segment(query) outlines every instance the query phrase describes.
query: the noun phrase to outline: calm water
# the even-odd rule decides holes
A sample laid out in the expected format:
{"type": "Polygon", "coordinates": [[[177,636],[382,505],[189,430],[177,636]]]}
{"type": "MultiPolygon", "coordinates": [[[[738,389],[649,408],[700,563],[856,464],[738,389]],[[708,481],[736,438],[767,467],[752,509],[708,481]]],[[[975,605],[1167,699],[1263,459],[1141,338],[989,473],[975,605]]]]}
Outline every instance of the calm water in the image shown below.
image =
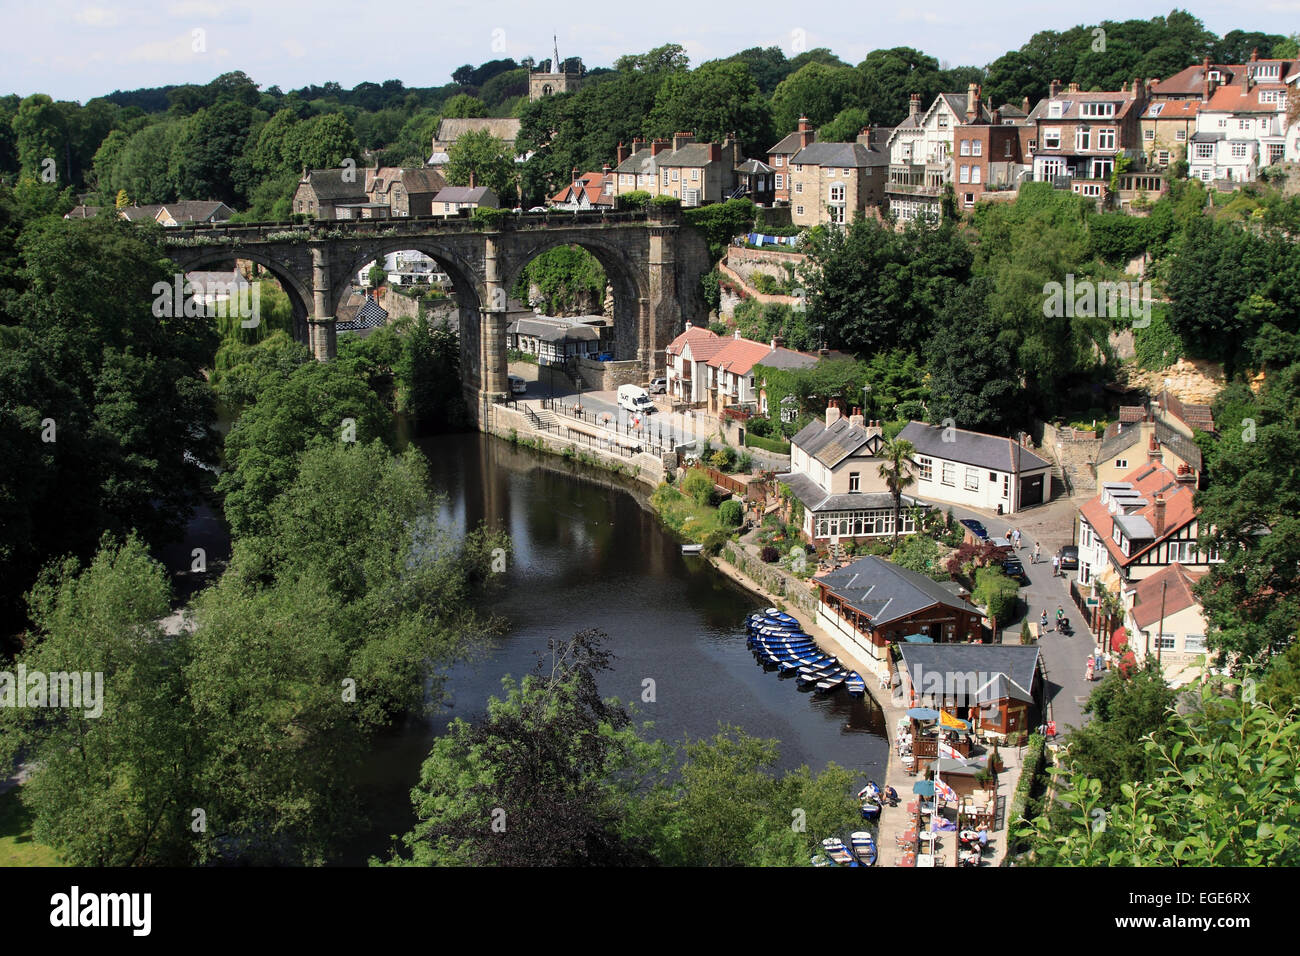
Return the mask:
{"type": "Polygon", "coordinates": [[[586,627],[600,628],[610,635],[605,647],[615,655],[614,668],[600,679],[603,694],[636,703],[636,721],[653,721],[655,735],[674,742],[714,734],[720,721],[739,725],[752,735],[780,739],[783,770],[807,763],[817,771],[831,761],[879,780],[887,750],[881,713],[868,697],[854,702],[842,690],[826,698],[800,692],[794,684],[760,668],[746,648],[742,622],[760,601],[698,558],[683,558],[679,544],[629,490],[601,474],[481,434],[462,434],[422,440],[434,487],[447,497],[442,517],[451,527],[466,529],[484,520],[509,532],[515,546],[507,585],[490,608],[509,622],[504,634],[449,674],[450,707],[429,719],[413,719],[377,741],[364,773],[363,796],[374,826],[346,847],[341,862],[360,865],[371,855],[387,856],[390,834],[403,833],[415,822],[408,795],[435,736],[455,717],[472,720],[485,712],[488,696],[499,695],[502,674],[521,676],[532,670],[549,637],[565,638],[586,627]],[[642,702],[643,680],[654,679],[655,703],[642,702]]]}

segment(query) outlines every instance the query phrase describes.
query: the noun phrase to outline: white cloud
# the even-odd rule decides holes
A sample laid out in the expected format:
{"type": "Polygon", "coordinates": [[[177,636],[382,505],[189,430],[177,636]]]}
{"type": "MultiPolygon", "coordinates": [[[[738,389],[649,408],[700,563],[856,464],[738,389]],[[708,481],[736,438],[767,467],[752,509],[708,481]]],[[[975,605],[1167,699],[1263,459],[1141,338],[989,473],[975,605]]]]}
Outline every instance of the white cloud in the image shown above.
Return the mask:
{"type": "Polygon", "coordinates": [[[128,62],[157,63],[187,63],[204,54],[195,52],[193,48],[194,38],[190,31],[174,37],[138,45],[126,52],[124,60],[128,62]]]}
{"type": "Polygon", "coordinates": [[[301,58],[306,56],[307,52],[304,46],[297,39],[289,38],[282,41],[281,46],[288,55],[293,58],[301,58]]]}
{"type": "Polygon", "coordinates": [[[116,26],[120,20],[117,11],[101,7],[92,6],[83,8],[74,14],[74,19],[85,26],[106,28],[116,26]]]}

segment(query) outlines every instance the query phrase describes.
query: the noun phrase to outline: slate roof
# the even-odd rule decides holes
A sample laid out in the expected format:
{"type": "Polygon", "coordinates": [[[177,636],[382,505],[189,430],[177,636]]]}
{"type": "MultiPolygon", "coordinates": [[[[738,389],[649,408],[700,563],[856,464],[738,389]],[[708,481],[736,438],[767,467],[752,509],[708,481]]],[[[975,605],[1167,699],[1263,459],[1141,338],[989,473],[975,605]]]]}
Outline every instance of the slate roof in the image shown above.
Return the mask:
{"type": "Polygon", "coordinates": [[[710,155],[710,143],[692,143],[675,150],[671,149],[662,150],[657,158],[660,167],[704,167],[713,162],[719,162],[723,160],[711,160],[710,155]]]}
{"type": "Polygon", "coordinates": [[[924,699],[927,682],[934,683],[926,674],[943,674],[944,688],[963,693],[956,695],[960,703],[972,703],[960,700],[973,694],[976,704],[1006,699],[1013,699],[1033,703],[1032,694],[1039,664],[1040,648],[1030,645],[942,643],[926,644],[899,643],[903,667],[907,670],[919,697],[924,699]]]}
{"type": "Polygon", "coordinates": [[[179,201],[164,204],[159,208],[164,210],[177,222],[191,222],[226,221],[233,212],[225,203],[218,201],[179,201]]]}
{"type": "Polygon", "coordinates": [[[521,120],[516,118],[447,118],[440,121],[433,140],[437,143],[454,143],[463,133],[485,131],[494,137],[502,140],[508,144],[512,144],[518,136],[521,128],[521,120]]]}
{"type": "Polygon", "coordinates": [[[369,201],[364,186],[364,175],[361,181],[348,182],[344,180],[344,168],[309,170],[299,184],[310,186],[319,200],[328,201],[350,200],[362,202],[369,201]]]}
{"type": "Polygon", "coordinates": [[[734,171],[739,174],[755,174],[770,173],[774,172],[774,168],[756,159],[749,159],[735,168],[734,171]]]}
{"type": "Polygon", "coordinates": [[[1061,89],[1055,98],[1049,97],[1040,100],[1029,115],[1029,119],[1054,123],[1059,121],[1074,120],[1099,123],[1104,122],[1117,123],[1127,116],[1137,102],[1128,91],[1071,92],[1061,89]],[[1081,104],[1086,102],[1112,102],[1116,104],[1114,115],[1110,117],[1085,117],[1081,115],[1081,104]],[[1053,100],[1061,102],[1065,104],[1060,117],[1049,116],[1049,105],[1053,100]]]}
{"type": "Polygon", "coordinates": [[[387,322],[388,312],[380,306],[373,298],[367,297],[366,301],[358,309],[353,319],[349,321],[341,321],[336,323],[336,332],[358,331],[376,328],[387,322]]]}
{"type": "Polygon", "coordinates": [[[1079,513],[1095,532],[1095,536],[1106,548],[1116,567],[1126,567],[1159,543],[1169,538],[1197,517],[1193,502],[1195,489],[1191,483],[1179,482],[1171,470],[1158,463],[1144,465],[1125,475],[1119,484],[1128,484],[1140,497],[1141,503],[1131,515],[1111,515],[1108,504],[1101,501],[1104,490],[1080,507],[1079,513]],[[1116,524],[1127,531],[1127,527],[1141,528],[1132,518],[1141,518],[1150,530],[1146,539],[1134,534],[1129,556],[1125,556],[1113,539],[1113,529],[1116,524]],[[1154,537],[1156,495],[1163,495],[1165,502],[1164,531],[1158,539],[1154,537]]]}
{"type": "Polygon", "coordinates": [[[969,93],[940,93],[939,95],[956,115],[958,125],[990,124],[992,120],[991,112],[982,101],[977,101],[978,112],[974,119],[968,119],[967,112],[969,101],[969,93]]]}
{"type": "Polygon", "coordinates": [[[123,207],[119,212],[121,217],[134,222],[138,221],[155,220],[158,212],[162,208],[162,204],[152,204],[150,205],[135,205],[123,207]]]}
{"type": "Polygon", "coordinates": [[[851,424],[849,417],[843,416],[827,428],[824,420],[815,419],[798,432],[792,439],[792,444],[796,444],[806,453],[828,467],[832,467],[845,458],[855,453],[872,438],[863,427],[851,424]]]}
{"type": "Polygon", "coordinates": [[[536,337],[548,342],[579,341],[598,341],[600,336],[599,330],[589,325],[536,317],[538,318],[523,318],[511,323],[507,328],[507,334],[521,334],[536,337]]]}
{"type": "Polygon", "coordinates": [[[99,212],[102,207],[83,205],[79,205],[75,207],[64,216],[65,219],[82,219],[95,217],[99,212]]]}
{"type": "Polygon", "coordinates": [[[495,194],[487,187],[445,187],[434,196],[432,201],[436,203],[484,203],[486,198],[490,196],[495,202],[495,194]]]}
{"type": "Polygon", "coordinates": [[[867,616],[873,626],[878,627],[904,618],[937,604],[980,615],[978,608],[955,596],[929,577],[907,569],[874,555],[868,555],[821,577],[816,580],[848,605],[867,616]]]}
{"type": "Polygon", "coordinates": [[[1195,584],[1207,572],[1190,570],[1176,562],[1137,583],[1135,603],[1131,613],[1139,628],[1145,628],[1158,622],[1161,616],[1163,599],[1163,612],[1166,617],[1185,609],[1200,604],[1192,589],[1195,584]]]}
{"type": "Polygon", "coordinates": [[[812,367],[820,360],[819,356],[801,352],[778,346],[754,364],[777,369],[800,369],[812,367]]]}
{"type": "MultiPolygon", "coordinates": [[[[845,511],[886,509],[892,512],[894,505],[893,496],[885,492],[875,493],[829,494],[807,475],[800,473],[777,474],[777,479],[787,485],[809,512],[845,511]]],[[[917,505],[926,506],[924,502],[911,496],[902,495],[900,500],[903,510],[917,505]]]]}
{"type": "Polygon", "coordinates": [[[954,428],[955,441],[943,441],[945,428],[912,421],[900,433],[898,437],[911,442],[919,454],[953,461],[982,468],[1007,472],[1025,472],[1051,467],[1049,462],[1010,439],[954,428]],[[1013,459],[1018,454],[1018,470],[1013,459]]]}
{"type": "MultiPolygon", "coordinates": [[[[787,155],[797,153],[801,147],[801,140],[799,131],[796,130],[783,137],[778,143],[767,150],[767,154],[771,155],[776,154],[783,154],[787,155]]],[[[813,142],[816,143],[816,134],[814,131],[813,138],[813,142]]]]}
{"type": "Polygon", "coordinates": [[[858,143],[831,143],[814,143],[798,151],[789,161],[796,165],[813,165],[823,167],[860,168],[888,165],[889,159],[887,154],[882,151],[871,150],[858,143]]]}

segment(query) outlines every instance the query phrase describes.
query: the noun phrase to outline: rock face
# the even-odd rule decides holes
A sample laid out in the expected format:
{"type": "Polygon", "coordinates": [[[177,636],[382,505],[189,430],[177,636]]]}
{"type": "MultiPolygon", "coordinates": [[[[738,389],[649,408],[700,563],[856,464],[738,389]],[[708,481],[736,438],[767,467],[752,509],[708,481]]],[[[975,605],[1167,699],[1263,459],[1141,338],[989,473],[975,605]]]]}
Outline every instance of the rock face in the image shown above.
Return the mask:
{"type": "Polygon", "coordinates": [[[1130,364],[1124,367],[1128,385],[1145,390],[1149,395],[1155,395],[1166,388],[1182,402],[1193,404],[1210,404],[1226,384],[1222,364],[1196,359],[1181,359],[1176,363],[1161,370],[1143,371],[1130,364]]]}

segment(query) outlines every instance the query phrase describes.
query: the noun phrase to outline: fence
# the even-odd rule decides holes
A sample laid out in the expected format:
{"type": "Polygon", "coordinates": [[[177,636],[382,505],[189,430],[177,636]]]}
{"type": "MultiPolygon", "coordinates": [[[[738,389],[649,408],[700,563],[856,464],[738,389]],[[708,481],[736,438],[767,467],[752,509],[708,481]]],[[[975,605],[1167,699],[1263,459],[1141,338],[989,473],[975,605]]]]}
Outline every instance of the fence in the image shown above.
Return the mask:
{"type": "MultiPolygon", "coordinates": [[[[633,441],[640,449],[659,456],[673,451],[674,445],[663,440],[661,435],[657,437],[649,434],[646,429],[634,427],[631,419],[619,422],[616,415],[607,412],[598,413],[582,408],[576,404],[561,399],[542,399],[543,409],[607,431],[613,436],[625,436],[633,441]]],[[[606,437],[605,441],[622,446],[624,442],[615,442],[606,437]]]]}
{"type": "Polygon", "coordinates": [[[1086,625],[1095,639],[1099,640],[1107,651],[1111,650],[1110,639],[1116,628],[1120,627],[1124,621],[1106,612],[1101,606],[1089,607],[1083,594],[1075,579],[1071,578],[1069,582],[1069,591],[1071,599],[1082,614],[1086,625]]]}

